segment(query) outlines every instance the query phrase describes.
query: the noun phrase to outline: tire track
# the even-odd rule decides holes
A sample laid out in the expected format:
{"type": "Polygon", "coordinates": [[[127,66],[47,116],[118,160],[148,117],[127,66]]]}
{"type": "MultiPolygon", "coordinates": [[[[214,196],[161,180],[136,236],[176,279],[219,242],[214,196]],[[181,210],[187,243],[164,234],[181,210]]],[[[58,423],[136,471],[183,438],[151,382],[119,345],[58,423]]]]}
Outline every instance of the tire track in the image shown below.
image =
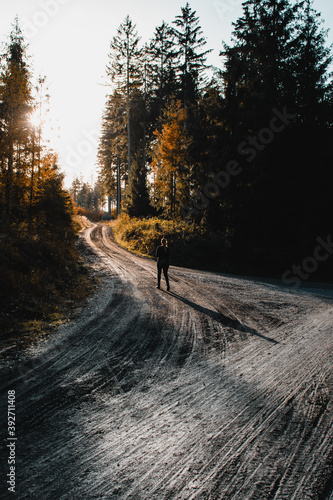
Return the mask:
{"type": "Polygon", "coordinates": [[[27,353],[28,384],[14,368],[12,378],[1,386],[15,388],[20,406],[21,431],[20,484],[22,498],[90,498],[150,500],[177,499],[322,499],[321,494],[329,495],[332,468],[330,461],[333,442],[332,417],[332,328],[333,310],[331,300],[308,292],[292,293],[277,284],[171,267],[171,293],[155,290],[156,270],[154,262],[130,254],[113,243],[105,226],[93,225],[82,234],[95,256],[95,266],[102,277],[100,290],[75,323],[62,326],[59,336],[27,353]]]}

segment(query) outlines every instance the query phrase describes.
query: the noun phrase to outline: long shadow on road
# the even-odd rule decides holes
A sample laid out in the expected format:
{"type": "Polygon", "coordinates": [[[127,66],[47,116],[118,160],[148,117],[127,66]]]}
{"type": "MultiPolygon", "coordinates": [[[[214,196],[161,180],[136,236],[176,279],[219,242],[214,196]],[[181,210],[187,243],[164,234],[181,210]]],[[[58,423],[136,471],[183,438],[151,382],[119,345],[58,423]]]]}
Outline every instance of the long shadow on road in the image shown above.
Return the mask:
{"type": "Polygon", "coordinates": [[[185,298],[174,292],[169,291],[168,294],[174,297],[189,306],[207,316],[211,317],[212,319],[225,326],[232,328],[241,332],[245,332],[259,337],[267,341],[275,344],[279,344],[279,342],[258,332],[258,331],[242,323],[236,318],[232,318],[223,314],[222,312],[213,310],[200,305],[185,298]]]}

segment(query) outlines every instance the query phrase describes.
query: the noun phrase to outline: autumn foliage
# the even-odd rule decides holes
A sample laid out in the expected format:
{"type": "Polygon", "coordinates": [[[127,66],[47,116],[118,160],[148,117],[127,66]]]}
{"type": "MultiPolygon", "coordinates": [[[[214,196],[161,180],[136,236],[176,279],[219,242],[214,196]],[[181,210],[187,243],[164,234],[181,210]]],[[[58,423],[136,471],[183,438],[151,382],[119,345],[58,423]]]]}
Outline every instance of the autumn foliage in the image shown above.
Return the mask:
{"type": "Polygon", "coordinates": [[[154,175],[154,190],[155,202],[159,209],[163,209],[171,217],[179,215],[178,210],[183,200],[187,185],[186,180],[188,166],[187,161],[188,154],[187,153],[190,141],[186,132],[186,112],[180,100],[173,100],[165,110],[161,122],[161,132],[157,128],[154,133],[157,139],[153,149],[153,161],[152,163],[154,175]]]}
{"type": "Polygon", "coordinates": [[[0,254],[0,271],[2,278],[0,285],[0,300],[1,306],[0,329],[3,336],[12,331],[16,334],[27,321],[53,318],[60,303],[67,300],[73,289],[73,284],[79,280],[78,254],[75,245],[76,235],[73,220],[73,204],[70,196],[63,188],[63,176],[59,171],[57,154],[43,144],[41,124],[34,124],[32,118],[39,104],[33,94],[33,87],[22,35],[16,19],[0,68],[0,254]]]}

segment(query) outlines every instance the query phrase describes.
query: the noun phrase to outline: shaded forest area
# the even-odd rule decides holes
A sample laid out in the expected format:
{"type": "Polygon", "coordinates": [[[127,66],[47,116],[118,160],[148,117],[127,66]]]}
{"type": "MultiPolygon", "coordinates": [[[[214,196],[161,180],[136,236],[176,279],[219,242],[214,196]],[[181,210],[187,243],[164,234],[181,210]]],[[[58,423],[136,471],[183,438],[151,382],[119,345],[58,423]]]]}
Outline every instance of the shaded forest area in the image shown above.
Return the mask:
{"type": "Polygon", "coordinates": [[[39,78],[36,88],[32,83],[32,75],[27,60],[26,49],[17,18],[1,59],[0,78],[0,272],[0,299],[1,307],[0,320],[1,340],[11,335],[16,336],[20,333],[35,331],[40,323],[43,332],[45,328],[45,322],[56,321],[61,317],[61,310],[81,297],[89,287],[87,283],[87,273],[81,262],[75,245],[77,228],[73,218],[74,209],[71,197],[63,188],[63,176],[59,171],[57,154],[46,146],[43,141],[41,121],[37,120],[45,94],[43,87],[45,78],[39,78]],[[82,283],[86,284],[81,290],[82,283]]]}
{"type": "MultiPolygon", "coordinates": [[[[224,248],[223,255],[227,255],[234,268],[243,273],[260,271],[279,277],[287,269],[313,254],[318,236],[325,240],[330,237],[332,229],[333,131],[332,124],[333,112],[332,61],[331,48],[326,46],[326,35],[320,15],[313,9],[311,0],[291,2],[287,0],[250,0],[243,2],[243,14],[234,24],[233,36],[230,45],[222,43],[220,68],[209,68],[207,64],[208,49],[196,12],[187,4],[171,25],[164,22],[156,29],[150,42],[142,46],[134,22],[127,16],[111,41],[107,76],[110,92],[105,106],[98,157],[100,180],[109,198],[118,201],[118,210],[138,218],[156,216],[169,220],[186,220],[211,233],[220,235],[224,248]]],[[[311,275],[312,279],[332,279],[333,267],[329,259],[319,264],[311,275]]]]}

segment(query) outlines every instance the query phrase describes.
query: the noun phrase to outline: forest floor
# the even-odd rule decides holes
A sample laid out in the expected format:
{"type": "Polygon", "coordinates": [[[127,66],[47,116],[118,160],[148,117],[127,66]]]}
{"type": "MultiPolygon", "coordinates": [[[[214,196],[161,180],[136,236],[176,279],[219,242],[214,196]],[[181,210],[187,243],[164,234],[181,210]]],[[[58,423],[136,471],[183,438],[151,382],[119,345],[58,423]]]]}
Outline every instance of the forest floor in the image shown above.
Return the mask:
{"type": "MultiPolygon", "coordinates": [[[[174,267],[170,268],[171,292],[156,289],[156,265],[153,261],[133,255],[111,241],[107,225],[92,225],[81,233],[81,245],[85,258],[100,279],[98,289],[74,320],[62,325],[55,334],[20,352],[10,348],[1,354],[1,402],[0,413],[3,450],[6,455],[7,390],[16,390],[16,499],[131,499],[135,500],[192,499],[288,499],[333,499],[332,463],[333,437],[333,286],[289,289],[278,283],[174,267]]],[[[13,498],[5,485],[9,467],[6,460],[1,460],[1,498],[13,498]]]]}

